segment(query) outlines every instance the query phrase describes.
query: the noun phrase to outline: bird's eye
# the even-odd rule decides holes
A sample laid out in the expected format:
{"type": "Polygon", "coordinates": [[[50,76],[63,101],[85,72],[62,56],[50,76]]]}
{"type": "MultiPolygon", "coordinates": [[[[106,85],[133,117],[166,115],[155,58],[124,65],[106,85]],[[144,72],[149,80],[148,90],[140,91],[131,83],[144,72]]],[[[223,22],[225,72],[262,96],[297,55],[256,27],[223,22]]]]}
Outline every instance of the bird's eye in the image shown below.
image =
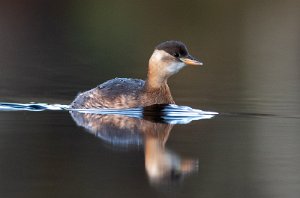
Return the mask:
{"type": "Polygon", "coordinates": [[[174,53],[174,57],[179,57],[179,53],[175,52],[177,53],[174,53]]]}

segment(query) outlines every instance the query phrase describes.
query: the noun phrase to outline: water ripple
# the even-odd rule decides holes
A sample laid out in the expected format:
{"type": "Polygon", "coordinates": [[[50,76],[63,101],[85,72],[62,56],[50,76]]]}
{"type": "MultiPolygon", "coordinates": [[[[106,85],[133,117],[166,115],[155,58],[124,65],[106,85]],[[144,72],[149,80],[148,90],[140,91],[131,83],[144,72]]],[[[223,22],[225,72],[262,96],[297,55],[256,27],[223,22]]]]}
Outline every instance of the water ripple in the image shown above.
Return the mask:
{"type": "Polygon", "coordinates": [[[0,102],[0,111],[35,111],[54,110],[65,110],[69,108],[69,105],[54,104],[40,103],[19,103],[12,103],[0,102]]]}
{"type": "Polygon", "coordinates": [[[76,111],[80,113],[99,114],[112,114],[123,115],[131,117],[152,119],[159,118],[159,120],[163,120],[165,122],[173,124],[185,124],[195,120],[205,119],[209,119],[213,117],[219,113],[216,112],[204,111],[186,106],[170,105],[153,105],[148,107],[142,108],[118,109],[72,109],[67,105],[56,104],[38,103],[12,103],[0,102],[0,111],[34,111],[57,110],[72,111],[76,111]]]}

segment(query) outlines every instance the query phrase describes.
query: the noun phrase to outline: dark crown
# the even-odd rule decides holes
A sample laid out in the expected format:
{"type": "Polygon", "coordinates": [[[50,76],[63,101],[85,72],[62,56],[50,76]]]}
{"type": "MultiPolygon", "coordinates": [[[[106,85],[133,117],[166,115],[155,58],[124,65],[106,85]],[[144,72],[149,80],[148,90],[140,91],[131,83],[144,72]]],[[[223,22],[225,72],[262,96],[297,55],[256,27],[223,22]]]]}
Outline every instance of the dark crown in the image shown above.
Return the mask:
{"type": "Polygon", "coordinates": [[[188,51],[184,43],[183,43],[179,41],[165,41],[154,48],[158,50],[163,50],[173,56],[177,57],[181,57],[186,56],[188,55],[188,51]]]}

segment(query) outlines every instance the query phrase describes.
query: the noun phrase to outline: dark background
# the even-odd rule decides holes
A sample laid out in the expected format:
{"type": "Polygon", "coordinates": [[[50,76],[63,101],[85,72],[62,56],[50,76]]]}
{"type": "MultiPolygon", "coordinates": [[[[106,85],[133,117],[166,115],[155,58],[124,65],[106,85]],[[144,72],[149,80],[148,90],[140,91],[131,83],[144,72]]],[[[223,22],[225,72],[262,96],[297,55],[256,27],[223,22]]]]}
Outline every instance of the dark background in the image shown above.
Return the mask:
{"type": "Polygon", "coordinates": [[[235,0],[225,1],[138,1],[1,1],[0,11],[0,96],[4,100],[69,103],[78,92],[91,88],[104,81],[116,77],[126,77],[145,78],[148,60],[155,46],[162,41],[173,39],[185,42],[193,55],[203,60],[206,65],[201,68],[191,67],[185,69],[169,81],[177,102],[181,104],[195,105],[195,102],[224,111],[229,111],[223,104],[229,103],[232,110],[232,105],[253,108],[268,108],[269,103],[276,104],[276,109],[266,110],[278,113],[295,113],[300,110],[293,105],[299,101],[299,89],[300,69],[299,65],[300,41],[300,5],[299,1],[239,1],[235,0]]]}

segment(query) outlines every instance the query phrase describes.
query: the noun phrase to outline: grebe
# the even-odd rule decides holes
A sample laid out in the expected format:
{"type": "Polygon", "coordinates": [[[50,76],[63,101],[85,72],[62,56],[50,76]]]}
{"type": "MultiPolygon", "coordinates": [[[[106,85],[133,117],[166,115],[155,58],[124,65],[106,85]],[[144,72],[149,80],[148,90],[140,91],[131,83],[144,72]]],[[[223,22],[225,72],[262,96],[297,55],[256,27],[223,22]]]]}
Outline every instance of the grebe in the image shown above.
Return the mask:
{"type": "Polygon", "coordinates": [[[122,109],[126,108],[143,107],[155,104],[175,104],[169,88],[167,84],[167,79],[187,65],[203,65],[203,63],[197,60],[190,55],[185,45],[179,41],[167,41],[157,45],[149,61],[147,80],[145,80],[126,78],[117,78],[109,80],[88,91],[79,94],[71,104],[71,108],[81,109],[102,108],[122,109]]]}

